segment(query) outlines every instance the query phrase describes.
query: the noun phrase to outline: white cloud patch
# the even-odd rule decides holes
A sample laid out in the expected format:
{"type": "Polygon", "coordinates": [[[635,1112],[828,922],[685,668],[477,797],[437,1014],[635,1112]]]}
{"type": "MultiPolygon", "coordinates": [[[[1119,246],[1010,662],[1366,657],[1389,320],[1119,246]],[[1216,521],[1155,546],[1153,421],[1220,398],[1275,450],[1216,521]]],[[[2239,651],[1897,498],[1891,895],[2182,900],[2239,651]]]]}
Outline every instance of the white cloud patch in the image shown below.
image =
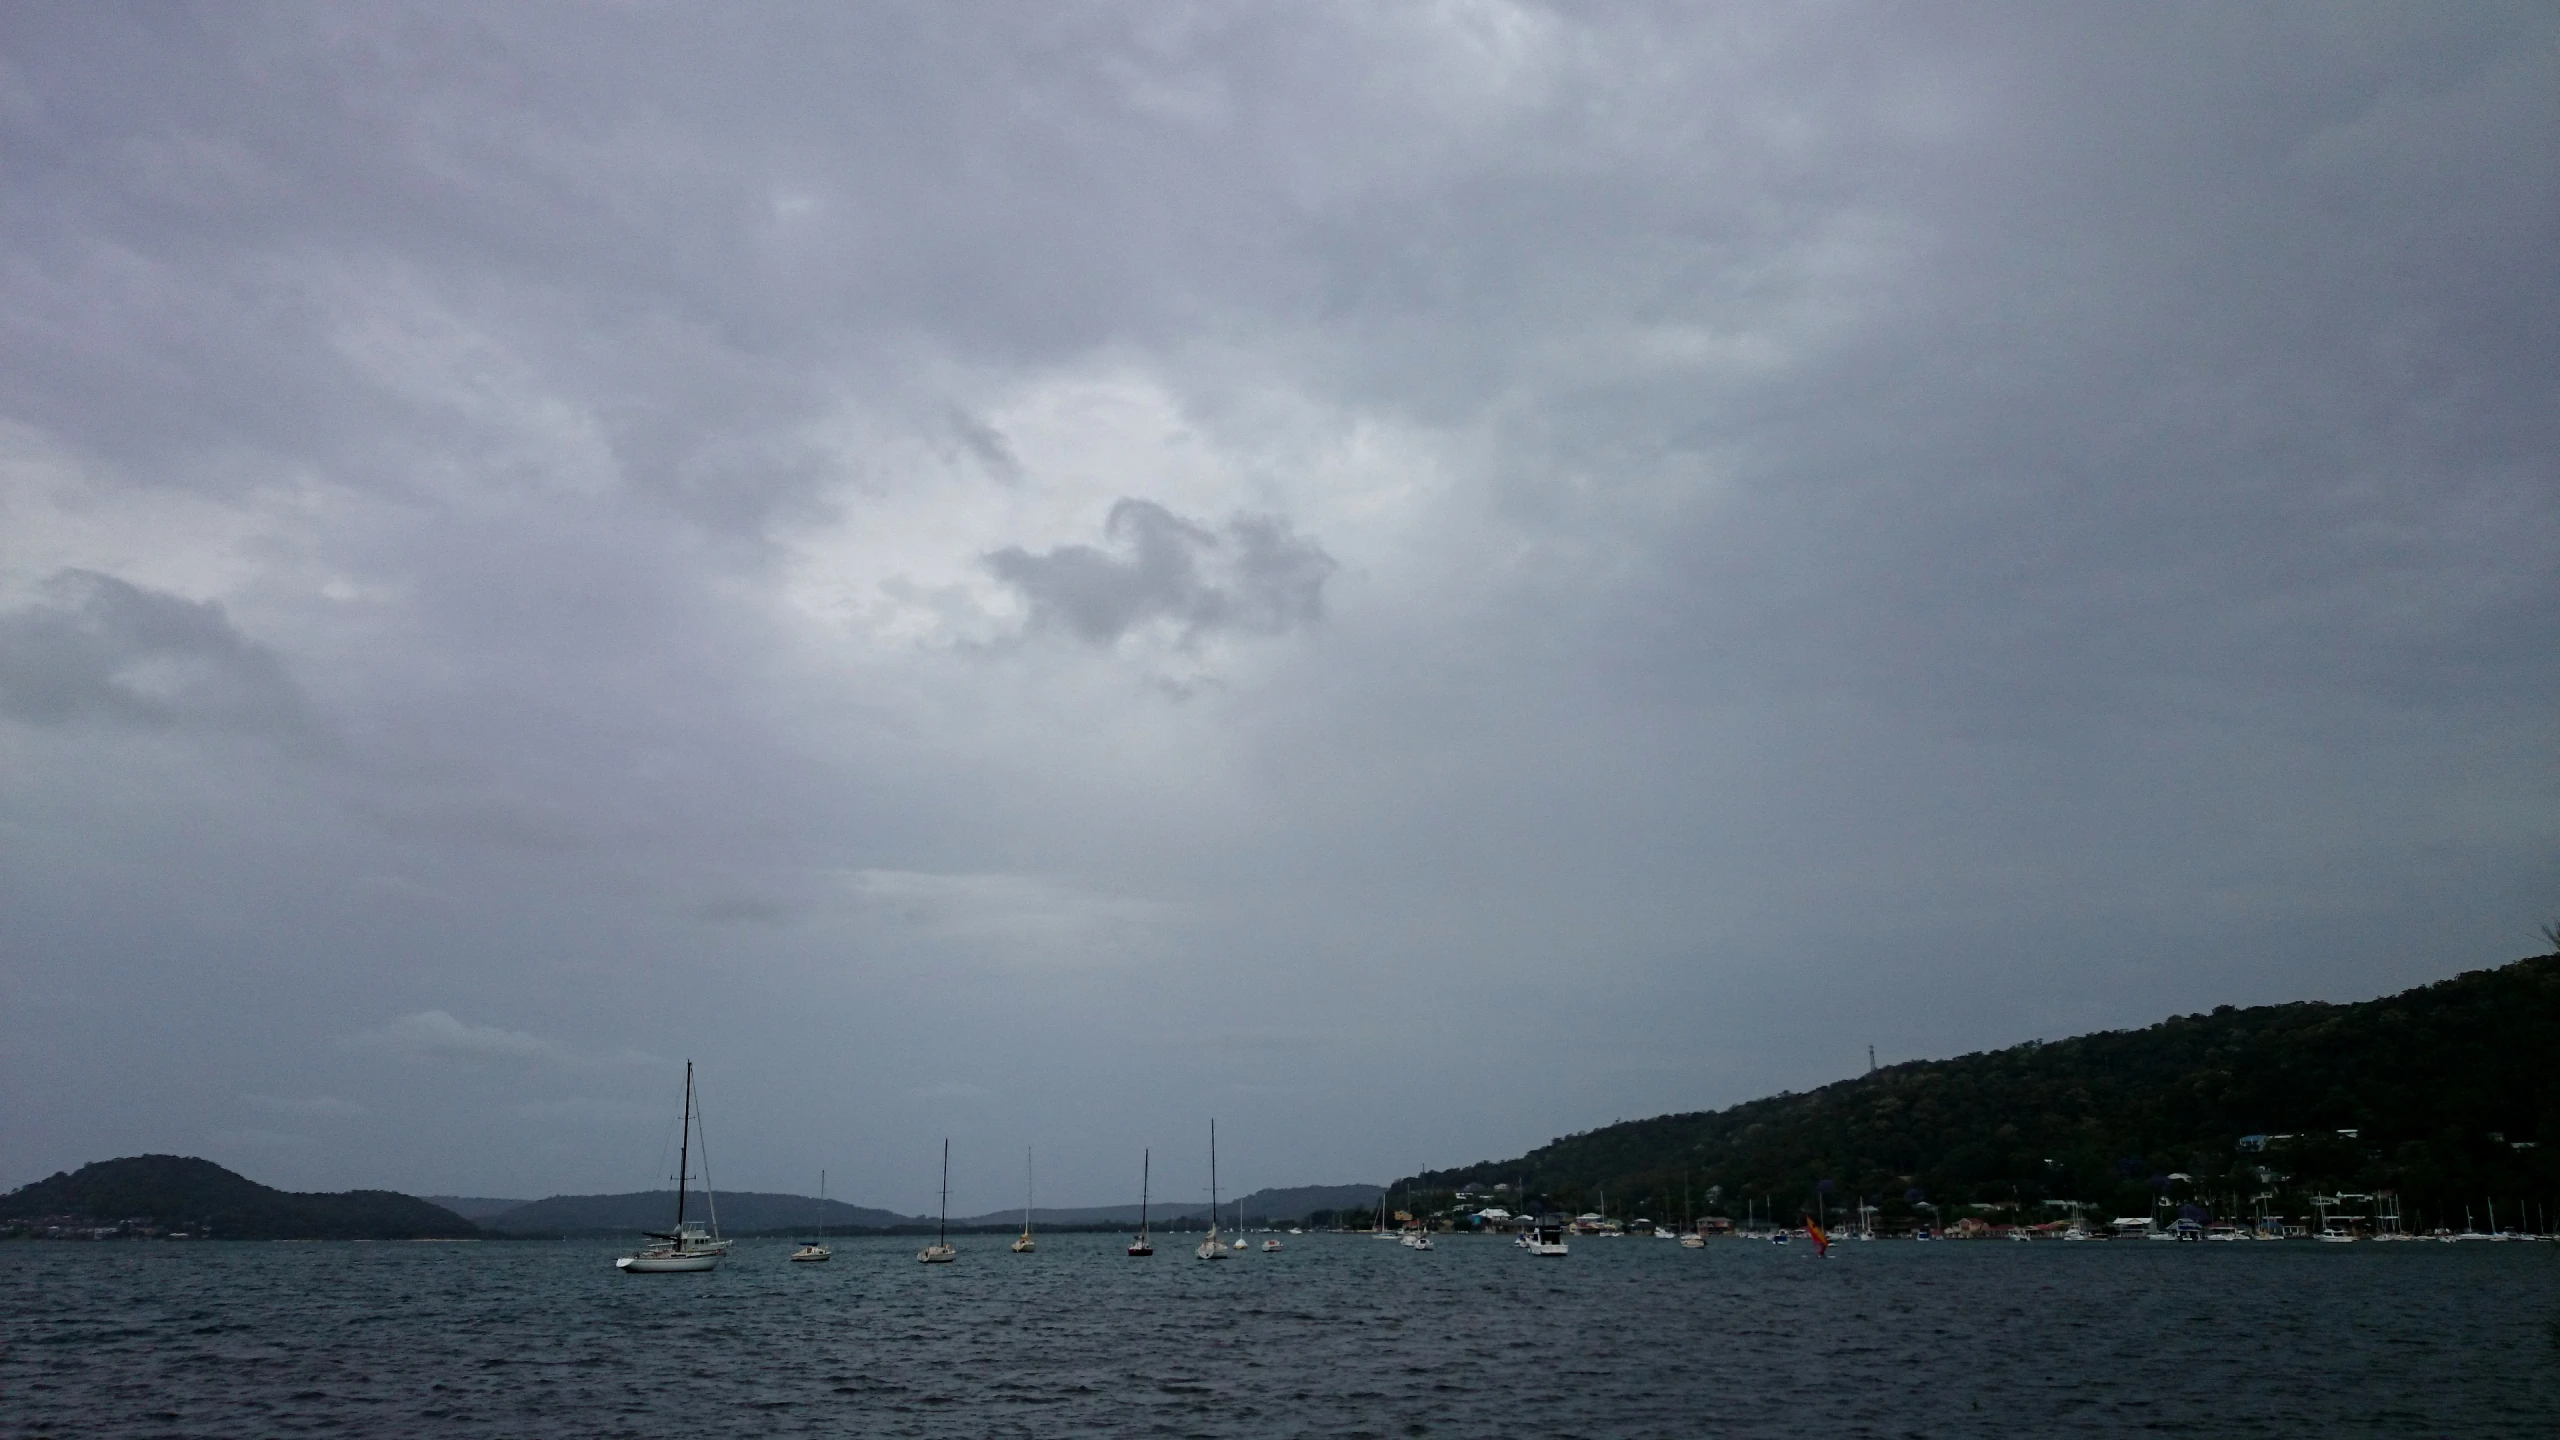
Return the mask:
{"type": "Polygon", "coordinates": [[[384,1025],[346,1036],[341,1043],[348,1049],[392,1054],[416,1061],[474,1065],[508,1065],[571,1068],[658,1063],[655,1058],[631,1049],[602,1052],[583,1050],[560,1041],[521,1031],[467,1023],[442,1010],[428,1010],[398,1017],[384,1025]]]}

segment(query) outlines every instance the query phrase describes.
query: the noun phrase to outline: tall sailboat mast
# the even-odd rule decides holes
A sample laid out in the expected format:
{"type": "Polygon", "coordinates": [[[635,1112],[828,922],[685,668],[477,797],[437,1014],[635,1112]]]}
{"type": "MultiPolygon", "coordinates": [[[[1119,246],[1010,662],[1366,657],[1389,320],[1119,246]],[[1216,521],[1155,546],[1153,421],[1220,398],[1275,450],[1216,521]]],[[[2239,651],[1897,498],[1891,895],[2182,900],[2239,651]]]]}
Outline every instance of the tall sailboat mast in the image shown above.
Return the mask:
{"type": "MultiPolygon", "coordinates": [[[[712,1229],[706,1233],[700,1224],[688,1224],[685,1218],[690,1175],[690,1143],[696,1109],[692,1062],[686,1061],[684,1101],[680,1116],[679,1168],[677,1173],[675,1223],[668,1233],[647,1232],[648,1243],[635,1254],[618,1258],[615,1266],[625,1273],[641,1274],[708,1271],[716,1267],[729,1245],[717,1235],[716,1201],[711,1210],[712,1229]]],[[[706,1138],[706,1196],[710,1194],[706,1138]]]]}
{"type": "Polygon", "coordinates": [[[1150,1257],[1154,1254],[1149,1233],[1149,1205],[1151,1178],[1151,1150],[1143,1150],[1142,1155],[1141,1232],[1126,1246],[1125,1253],[1130,1258],[1150,1257]]]}
{"type": "Polygon", "coordinates": [[[1227,1249],[1220,1239],[1219,1226],[1220,1201],[1216,1170],[1215,1121],[1211,1120],[1211,1178],[1212,1200],[1209,1212],[1209,1227],[1207,1236],[1196,1249],[1196,1256],[1202,1260],[1227,1259],[1227,1249]]]}
{"type": "Polygon", "coordinates": [[[949,1141],[947,1135],[943,1141],[942,1164],[936,1241],[919,1252],[917,1258],[920,1263],[936,1264],[949,1263],[955,1258],[955,1251],[947,1242],[948,1182],[949,1141]]]}
{"type": "Polygon", "coordinates": [[[676,1225],[680,1230],[684,1219],[686,1182],[689,1165],[689,1140],[691,1125],[692,1095],[692,1063],[689,1059],[686,1063],[684,1096],[680,1126],[680,1159],[677,1186],[676,1225]]]}
{"type": "Polygon", "coordinates": [[[1019,1254],[1033,1252],[1036,1246],[1032,1234],[1032,1217],[1035,1180],[1032,1149],[1026,1145],[1026,1187],[1022,1229],[1020,1235],[1010,1245],[1011,1252],[1019,1254]]]}

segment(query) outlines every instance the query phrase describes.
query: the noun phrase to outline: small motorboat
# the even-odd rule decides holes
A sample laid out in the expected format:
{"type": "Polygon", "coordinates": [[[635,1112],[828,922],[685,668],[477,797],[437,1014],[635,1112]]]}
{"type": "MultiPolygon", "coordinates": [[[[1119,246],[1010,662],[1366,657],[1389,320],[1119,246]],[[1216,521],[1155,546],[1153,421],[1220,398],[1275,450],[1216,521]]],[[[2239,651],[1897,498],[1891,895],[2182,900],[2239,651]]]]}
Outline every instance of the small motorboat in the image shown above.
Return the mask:
{"type": "Polygon", "coordinates": [[[1261,1248],[1264,1253],[1276,1252],[1282,1249],[1281,1242],[1275,1238],[1269,1238],[1262,1243],[1261,1248]]]}

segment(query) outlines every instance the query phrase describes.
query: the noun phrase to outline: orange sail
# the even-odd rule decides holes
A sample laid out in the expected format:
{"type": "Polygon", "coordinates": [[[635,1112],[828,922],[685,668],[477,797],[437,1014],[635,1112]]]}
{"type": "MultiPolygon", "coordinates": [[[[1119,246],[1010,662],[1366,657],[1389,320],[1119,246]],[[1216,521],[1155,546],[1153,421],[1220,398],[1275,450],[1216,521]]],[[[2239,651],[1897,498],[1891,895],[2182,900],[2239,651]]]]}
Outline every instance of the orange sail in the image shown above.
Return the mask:
{"type": "Polygon", "coordinates": [[[1828,1239],[1827,1233],[1809,1215],[1804,1217],[1804,1223],[1807,1234],[1814,1244],[1817,1258],[1827,1257],[1828,1239]]]}

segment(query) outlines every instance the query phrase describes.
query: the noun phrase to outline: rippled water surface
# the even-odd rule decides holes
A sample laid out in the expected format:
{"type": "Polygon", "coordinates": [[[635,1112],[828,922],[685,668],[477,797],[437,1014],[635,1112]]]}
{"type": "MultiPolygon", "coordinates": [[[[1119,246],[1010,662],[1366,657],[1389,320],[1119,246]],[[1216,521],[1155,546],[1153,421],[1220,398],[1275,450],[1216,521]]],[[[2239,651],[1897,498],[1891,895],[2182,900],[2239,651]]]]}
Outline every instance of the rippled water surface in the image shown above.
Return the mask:
{"type": "Polygon", "coordinates": [[[1583,1241],[1566,1260],[1536,1260],[1497,1240],[1447,1239],[1431,1254],[1357,1237],[1294,1236],[1285,1251],[1202,1264],[1176,1239],[1151,1261],[1123,1258],[1117,1237],[1056,1235],[1017,1257],[997,1238],[964,1238],[958,1264],[917,1266],[911,1241],[842,1241],[829,1265],[788,1265],[781,1243],[748,1241],[713,1275],[630,1277],[613,1271],[613,1248],[589,1244],[14,1244],[0,1270],[0,1431],[14,1435],[943,1436],[1167,1435],[1528,1436],[2420,1435],[2560,1437],[2560,1246],[1846,1243],[1820,1263],[1803,1247],[1727,1241],[1697,1252],[1656,1240],[1583,1241]]]}

